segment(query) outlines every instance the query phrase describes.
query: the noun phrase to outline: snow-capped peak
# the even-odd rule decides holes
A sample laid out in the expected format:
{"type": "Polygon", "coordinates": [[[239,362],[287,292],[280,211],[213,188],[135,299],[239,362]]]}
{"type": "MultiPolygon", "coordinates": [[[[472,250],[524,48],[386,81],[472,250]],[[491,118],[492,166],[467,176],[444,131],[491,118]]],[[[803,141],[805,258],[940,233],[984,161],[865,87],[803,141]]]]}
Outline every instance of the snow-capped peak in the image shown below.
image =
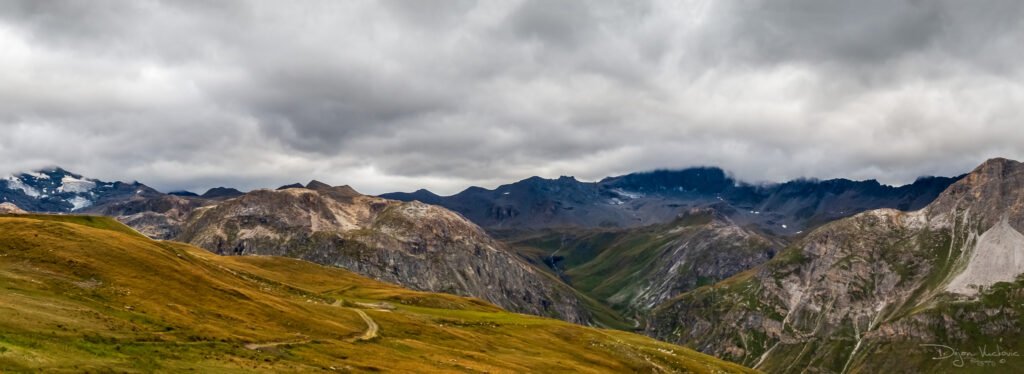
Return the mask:
{"type": "Polygon", "coordinates": [[[108,184],[92,179],[86,178],[57,167],[51,167],[12,175],[0,178],[0,193],[5,201],[16,201],[25,206],[28,210],[51,211],[71,211],[80,210],[93,205],[105,192],[96,188],[108,184]]]}

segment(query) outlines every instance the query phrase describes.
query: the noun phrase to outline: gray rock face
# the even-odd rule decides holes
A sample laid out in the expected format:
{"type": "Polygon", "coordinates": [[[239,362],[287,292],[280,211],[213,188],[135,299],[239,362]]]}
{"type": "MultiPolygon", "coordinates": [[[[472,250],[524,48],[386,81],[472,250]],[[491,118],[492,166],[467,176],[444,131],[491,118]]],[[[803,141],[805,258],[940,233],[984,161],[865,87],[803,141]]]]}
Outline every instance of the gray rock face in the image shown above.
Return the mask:
{"type": "Polygon", "coordinates": [[[633,308],[646,312],[658,305],[682,293],[706,284],[717,282],[766,262],[781,246],[758,234],[735,225],[725,220],[716,220],[693,227],[681,227],[671,234],[677,235],[663,250],[649,270],[643,275],[639,290],[632,299],[633,308]]]}
{"type": "Polygon", "coordinates": [[[167,240],[175,238],[180,232],[181,227],[186,221],[192,211],[200,207],[213,204],[216,202],[198,197],[171,195],[162,195],[153,197],[115,201],[87,209],[88,213],[110,216],[115,218],[143,234],[155,239],[167,240]]]}
{"type": "MultiPolygon", "coordinates": [[[[946,218],[947,221],[956,215],[968,214],[983,228],[991,227],[1003,219],[1007,219],[1010,226],[1019,231],[1024,231],[1024,170],[1024,166],[1021,162],[1000,158],[987,161],[944,192],[928,207],[928,215],[933,219],[946,218]]],[[[943,222],[949,225],[953,222],[943,222]]]]}
{"type": "MultiPolygon", "coordinates": [[[[977,251],[999,251],[998,255],[1024,260],[1024,246],[1008,244],[1007,239],[1018,238],[1024,203],[1024,165],[1009,160],[991,160],[949,188],[925,209],[911,213],[887,209],[870,211],[823,226],[753,272],[738,275],[712,286],[691,291],[656,308],[645,326],[649,335],[689,346],[770,372],[865,372],[952,371],[952,361],[933,360],[934,352],[921,344],[934,344],[974,351],[989,343],[988,349],[1024,350],[1022,328],[1024,281],[1017,273],[1018,267],[978,260],[977,251]],[[955,280],[978,266],[989,272],[1012,272],[995,277],[991,273],[969,279],[982,279],[981,292],[964,292],[955,280]]],[[[1024,364],[1018,357],[1012,362],[996,363],[1004,370],[1024,364]]]]}
{"type": "Polygon", "coordinates": [[[345,268],[374,278],[399,284],[413,289],[478,297],[513,311],[554,317],[577,323],[586,323],[591,319],[571,289],[554,278],[535,269],[510,252],[504,245],[492,239],[482,230],[459,215],[442,208],[417,202],[405,203],[361,195],[350,188],[311,184],[312,188],[292,188],[278,191],[260,190],[214,205],[196,209],[176,238],[225,255],[272,255],[292,257],[345,268]]]}

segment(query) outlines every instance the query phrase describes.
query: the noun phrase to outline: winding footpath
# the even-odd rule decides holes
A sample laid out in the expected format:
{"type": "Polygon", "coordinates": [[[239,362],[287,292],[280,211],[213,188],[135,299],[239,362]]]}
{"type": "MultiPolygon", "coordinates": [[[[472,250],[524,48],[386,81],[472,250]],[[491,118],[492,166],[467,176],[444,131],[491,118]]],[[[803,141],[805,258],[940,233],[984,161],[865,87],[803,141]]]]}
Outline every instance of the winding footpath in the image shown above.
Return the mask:
{"type": "MultiPolygon", "coordinates": [[[[350,339],[349,342],[368,341],[378,337],[379,325],[367,314],[362,310],[354,308],[346,308],[357,313],[368,326],[366,331],[360,336],[350,339]]],[[[305,344],[311,342],[310,338],[305,340],[262,343],[254,343],[246,344],[244,347],[251,350],[258,350],[280,346],[305,344]]],[[[341,307],[341,301],[339,300],[332,304],[332,306],[341,307]]]]}
{"type": "Polygon", "coordinates": [[[353,308],[348,308],[357,313],[364,321],[368,326],[367,330],[360,336],[352,339],[351,342],[360,341],[367,341],[377,337],[378,335],[379,327],[377,323],[368,315],[362,310],[353,308]]]}
{"type": "MultiPolygon", "coordinates": [[[[377,337],[379,330],[379,325],[367,314],[362,310],[354,308],[346,308],[357,313],[368,326],[367,330],[360,336],[350,340],[351,342],[360,341],[367,341],[377,337]]],[[[342,300],[338,300],[330,305],[337,307],[342,307],[342,300]]]]}

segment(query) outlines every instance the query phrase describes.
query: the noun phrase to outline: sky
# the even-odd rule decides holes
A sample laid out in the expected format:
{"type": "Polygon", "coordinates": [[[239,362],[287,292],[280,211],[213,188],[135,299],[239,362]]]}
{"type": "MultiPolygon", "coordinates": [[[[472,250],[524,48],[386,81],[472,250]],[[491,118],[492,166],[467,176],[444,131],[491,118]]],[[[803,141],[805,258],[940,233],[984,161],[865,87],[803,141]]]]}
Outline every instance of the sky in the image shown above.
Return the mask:
{"type": "Polygon", "coordinates": [[[570,175],[588,181],[635,171],[705,165],[721,167],[749,182],[782,181],[798,177],[872,179],[891,184],[909,183],[921,175],[960,175],[990,157],[1024,158],[1024,1],[582,1],[559,0],[491,1],[11,1],[0,2],[0,175],[55,165],[101,180],[137,180],[164,191],[229,186],[245,190],[317,179],[335,185],[348,184],[367,194],[427,188],[446,195],[473,185],[491,187],[536,175],[547,177],[570,175]]]}

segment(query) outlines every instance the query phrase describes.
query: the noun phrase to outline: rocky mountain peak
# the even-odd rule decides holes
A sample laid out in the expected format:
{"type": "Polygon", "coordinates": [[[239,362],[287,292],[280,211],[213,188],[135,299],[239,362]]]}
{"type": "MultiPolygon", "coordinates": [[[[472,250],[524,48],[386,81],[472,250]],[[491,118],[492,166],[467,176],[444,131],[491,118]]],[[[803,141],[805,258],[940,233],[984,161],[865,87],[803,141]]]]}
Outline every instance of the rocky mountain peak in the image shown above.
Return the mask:
{"type": "Polygon", "coordinates": [[[332,191],[339,196],[353,197],[364,196],[362,194],[350,186],[348,185],[340,185],[342,186],[331,187],[332,191]]]}
{"type": "Polygon", "coordinates": [[[192,192],[185,190],[181,190],[179,191],[175,191],[169,192],[166,194],[174,196],[191,197],[199,197],[199,195],[193,192],[192,192]]]}
{"type": "Polygon", "coordinates": [[[284,185],[277,188],[276,190],[283,190],[295,188],[305,188],[302,184],[298,183],[291,183],[293,184],[284,185]]]}
{"type": "Polygon", "coordinates": [[[228,199],[236,197],[243,195],[243,193],[237,189],[225,187],[216,187],[209,190],[200,196],[207,199],[228,199]]]}
{"type": "Polygon", "coordinates": [[[317,180],[313,180],[306,184],[305,188],[313,190],[325,190],[330,189],[333,187],[328,184],[321,182],[317,180]]]}
{"type": "Polygon", "coordinates": [[[983,163],[945,191],[929,207],[929,212],[932,217],[954,214],[961,212],[967,213],[980,224],[982,229],[988,229],[1006,218],[1011,227],[1019,231],[1024,231],[1024,163],[1003,158],[994,158],[983,163]]]}

